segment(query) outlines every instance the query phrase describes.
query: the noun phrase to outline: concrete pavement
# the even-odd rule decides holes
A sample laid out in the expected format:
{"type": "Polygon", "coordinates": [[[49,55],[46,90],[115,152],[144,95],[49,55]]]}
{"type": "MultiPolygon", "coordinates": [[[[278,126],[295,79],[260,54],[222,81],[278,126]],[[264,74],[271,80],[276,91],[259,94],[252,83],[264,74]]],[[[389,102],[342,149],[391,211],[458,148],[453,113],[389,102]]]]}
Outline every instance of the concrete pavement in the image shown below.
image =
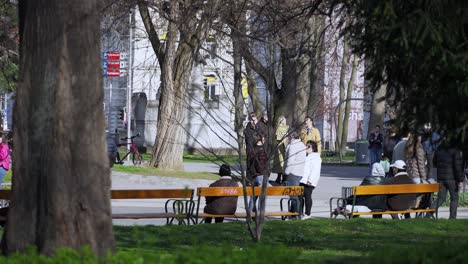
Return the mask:
{"type": "MultiPolygon", "coordinates": [[[[329,199],[332,197],[341,197],[341,188],[344,186],[358,186],[368,171],[368,167],[338,166],[323,166],[318,187],[314,190],[313,199],[312,218],[329,218],[329,199]]],[[[213,180],[189,179],[185,179],[169,177],[153,176],[146,176],[116,172],[112,172],[112,189],[155,189],[188,188],[207,187],[213,180]]],[[[142,212],[163,212],[165,200],[161,199],[159,200],[121,200],[112,202],[112,206],[113,212],[119,213],[142,212]]],[[[205,163],[185,163],[185,170],[190,172],[199,171],[210,172],[217,173],[219,166],[215,164],[205,163]]],[[[114,220],[114,224],[121,225],[161,225],[165,224],[165,220],[154,219],[146,220],[122,220],[114,220]]],[[[271,198],[267,199],[267,211],[279,211],[279,198],[271,198]]],[[[458,207],[458,218],[468,218],[468,207],[458,207]]],[[[448,218],[449,212],[448,207],[443,207],[439,209],[439,218],[448,218]]],[[[245,212],[244,200],[239,197],[238,208],[238,212],[245,212]]],[[[276,180],[276,174],[272,174],[270,180],[276,180]]],[[[384,218],[390,218],[390,216],[384,216],[384,218]]]]}

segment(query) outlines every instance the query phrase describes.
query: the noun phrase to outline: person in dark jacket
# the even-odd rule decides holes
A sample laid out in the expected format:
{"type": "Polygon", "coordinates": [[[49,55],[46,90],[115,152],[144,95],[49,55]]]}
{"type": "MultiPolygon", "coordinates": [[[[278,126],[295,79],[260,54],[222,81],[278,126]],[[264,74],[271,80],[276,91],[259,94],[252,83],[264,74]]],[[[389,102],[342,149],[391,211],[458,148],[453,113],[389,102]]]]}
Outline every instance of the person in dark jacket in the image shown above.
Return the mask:
{"type": "MultiPolygon", "coordinates": [[[[248,153],[247,176],[248,179],[253,186],[262,186],[263,182],[264,175],[268,173],[268,158],[263,144],[264,142],[264,138],[259,136],[253,136],[256,142],[255,146],[250,149],[248,153]]],[[[249,208],[252,213],[256,211],[255,205],[257,197],[252,196],[249,203],[249,208]]]]}
{"type": "MultiPolygon", "coordinates": [[[[204,209],[204,213],[213,214],[228,214],[230,215],[235,213],[237,208],[237,204],[238,196],[230,196],[228,197],[206,197],[206,205],[204,209]]],[[[208,186],[211,187],[238,187],[239,185],[235,180],[231,178],[231,170],[228,164],[224,164],[220,166],[219,175],[222,177],[208,186]]],[[[223,217],[215,217],[215,223],[222,223],[224,219],[223,217]]],[[[209,224],[213,221],[211,217],[205,218],[205,223],[209,224]]]]}
{"type": "Polygon", "coordinates": [[[246,126],[244,130],[245,141],[246,145],[246,150],[247,152],[256,145],[256,138],[261,137],[265,137],[266,133],[265,129],[266,125],[264,123],[260,123],[255,112],[251,112],[249,116],[249,121],[246,126]]]}
{"type": "MultiPolygon", "coordinates": [[[[387,195],[387,205],[389,210],[396,211],[406,210],[415,207],[416,204],[417,194],[397,194],[393,195],[387,195]]],[[[384,184],[414,184],[413,180],[409,177],[406,171],[406,166],[405,162],[401,160],[398,160],[389,166],[393,172],[394,177],[387,178],[384,184]]],[[[410,214],[408,213],[404,215],[406,219],[410,218],[410,214]]],[[[392,219],[398,219],[398,215],[392,215],[392,219]]]]}
{"type": "Polygon", "coordinates": [[[463,181],[463,163],[461,151],[452,146],[446,140],[436,151],[434,158],[434,165],[437,169],[437,180],[440,185],[440,189],[436,203],[433,205],[433,209],[438,207],[445,201],[447,194],[447,190],[450,194],[450,212],[449,219],[456,219],[457,213],[458,201],[459,199],[458,194],[460,186],[463,181]]]}
{"type": "Polygon", "coordinates": [[[388,131],[388,135],[385,137],[383,147],[383,154],[385,157],[392,158],[393,152],[394,147],[395,147],[399,140],[396,134],[396,132],[394,128],[390,128],[388,131]]]}
{"type": "Polygon", "coordinates": [[[372,169],[372,165],[377,162],[380,162],[382,153],[383,136],[380,132],[380,126],[376,125],[374,132],[370,134],[369,141],[369,153],[370,167],[369,171],[370,173],[372,169]]]}

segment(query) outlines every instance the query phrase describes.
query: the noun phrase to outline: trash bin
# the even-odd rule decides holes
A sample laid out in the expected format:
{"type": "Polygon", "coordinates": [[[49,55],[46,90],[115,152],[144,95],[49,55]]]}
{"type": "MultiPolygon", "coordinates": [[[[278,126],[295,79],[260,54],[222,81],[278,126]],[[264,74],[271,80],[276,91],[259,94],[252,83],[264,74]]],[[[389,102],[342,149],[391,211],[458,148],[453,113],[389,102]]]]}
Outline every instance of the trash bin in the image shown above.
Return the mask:
{"type": "Polygon", "coordinates": [[[369,158],[368,145],[369,145],[368,141],[356,141],[355,144],[355,153],[356,161],[355,159],[356,164],[369,164],[369,158]]]}

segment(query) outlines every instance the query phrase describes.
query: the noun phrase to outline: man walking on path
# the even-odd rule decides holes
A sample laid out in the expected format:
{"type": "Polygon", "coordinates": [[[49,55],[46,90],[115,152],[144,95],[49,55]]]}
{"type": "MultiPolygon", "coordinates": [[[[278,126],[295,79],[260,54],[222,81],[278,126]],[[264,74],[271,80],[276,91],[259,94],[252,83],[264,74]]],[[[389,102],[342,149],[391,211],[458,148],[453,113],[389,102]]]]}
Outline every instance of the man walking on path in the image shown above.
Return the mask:
{"type": "Polygon", "coordinates": [[[450,219],[455,219],[457,216],[458,199],[459,201],[458,193],[464,178],[463,175],[463,162],[461,152],[449,144],[448,141],[444,141],[440,147],[436,151],[434,158],[434,164],[437,169],[437,180],[440,185],[440,189],[436,203],[433,208],[439,207],[446,199],[447,191],[450,193],[450,219]]]}

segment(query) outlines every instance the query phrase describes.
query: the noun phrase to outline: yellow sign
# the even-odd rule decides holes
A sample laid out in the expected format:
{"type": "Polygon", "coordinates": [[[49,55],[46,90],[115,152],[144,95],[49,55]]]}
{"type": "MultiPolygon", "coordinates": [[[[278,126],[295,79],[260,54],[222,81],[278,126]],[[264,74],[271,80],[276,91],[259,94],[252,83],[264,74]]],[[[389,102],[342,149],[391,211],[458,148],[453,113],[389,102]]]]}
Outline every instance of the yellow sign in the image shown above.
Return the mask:
{"type": "Polygon", "coordinates": [[[216,83],[217,79],[215,76],[206,76],[207,84],[211,84],[216,83]]]}
{"type": "Polygon", "coordinates": [[[244,99],[248,98],[249,94],[248,93],[248,85],[247,78],[243,77],[245,78],[242,78],[241,82],[242,90],[242,95],[244,99]]]}

